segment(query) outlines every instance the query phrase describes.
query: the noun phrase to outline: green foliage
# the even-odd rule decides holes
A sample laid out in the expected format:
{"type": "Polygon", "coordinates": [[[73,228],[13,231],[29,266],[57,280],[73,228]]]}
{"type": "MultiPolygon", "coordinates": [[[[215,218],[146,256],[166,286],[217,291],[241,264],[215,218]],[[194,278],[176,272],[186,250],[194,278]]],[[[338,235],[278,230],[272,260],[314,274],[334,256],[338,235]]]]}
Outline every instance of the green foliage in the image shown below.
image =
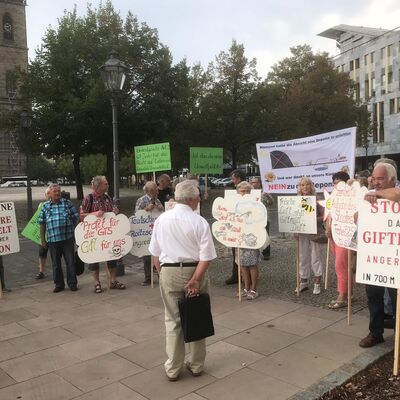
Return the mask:
{"type": "Polygon", "coordinates": [[[92,155],[84,156],[81,160],[81,170],[82,168],[83,181],[88,184],[90,183],[92,178],[97,175],[106,175],[106,165],[107,163],[106,156],[101,154],[94,154],[92,155]]]}

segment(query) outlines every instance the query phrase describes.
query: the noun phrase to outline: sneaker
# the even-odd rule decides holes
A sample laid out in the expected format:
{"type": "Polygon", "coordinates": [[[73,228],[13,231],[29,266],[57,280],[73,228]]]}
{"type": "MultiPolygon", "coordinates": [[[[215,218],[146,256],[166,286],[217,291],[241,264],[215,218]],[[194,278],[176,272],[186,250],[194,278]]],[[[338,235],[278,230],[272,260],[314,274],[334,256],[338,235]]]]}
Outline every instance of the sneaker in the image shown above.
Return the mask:
{"type": "Polygon", "coordinates": [[[259,295],[257,294],[259,293],[253,290],[250,290],[247,295],[247,297],[246,295],[247,300],[252,300],[256,299],[259,295]]]}
{"type": "Polygon", "coordinates": [[[145,279],[141,284],[141,286],[149,286],[151,283],[151,279],[145,279]]]}
{"type": "Polygon", "coordinates": [[[53,289],[53,293],[57,293],[63,291],[64,289],[64,287],[57,286],[53,289]]]}
{"type": "Polygon", "coordinates": [[[319,295],[321,292],[321,284],[314,284],[313,294],[315,295],[319,295]]]}
{"type": "Polygon", "coordinates": [[[44,279],[45,277],[44,273],[43,272],[39,272],[35,277],[35,279],[40,280],[40,279],[44,279]]]}
{"type": "MultiPolygon", "coordinates": [[[[248,291],[245,289],[244,288],[241,292],[241,296],[242,298],[246,298],[249,292],[250,291],[248,291]]],[[[237,292],[236,297],[239,297],[239,295],[237,292]]]]}
{"type": "MultiPolygon", "coordinates": [[[[300,293],[305,291],[309,289],[308,286],[308,282],[300,282],[300,293]]],[[[298,289],[296,287],[295,292],[297,294],[298,289]]]]}

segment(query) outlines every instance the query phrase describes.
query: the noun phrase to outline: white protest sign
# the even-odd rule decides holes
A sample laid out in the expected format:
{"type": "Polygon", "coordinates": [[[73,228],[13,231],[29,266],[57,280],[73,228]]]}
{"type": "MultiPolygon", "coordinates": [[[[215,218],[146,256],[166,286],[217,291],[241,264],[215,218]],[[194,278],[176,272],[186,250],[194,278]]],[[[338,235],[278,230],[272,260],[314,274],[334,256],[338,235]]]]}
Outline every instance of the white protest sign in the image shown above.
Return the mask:
{"type": "Polygon", "coordinates": [[[1,202],[0,205],[0,256],[1,256],[21,251],[18,237],[18,233],[16,217],[15,212],[15,207],[13,202],[1,202]]]}
{"type": "Polygon", "coordinates": [[[93,263],[119,259],[129,253],[132,246],[132,239],[129,234],[130,230],[130,225],[129,220],[125,215],[121,214],[116,215],[112,212],[107,212],[101,218],[94,215],[88,215],[83,221],[79,223],[75,229],[75,239],[78,246],[78,254],[81,260],[87,263],[93,263]]]}
{"type": "Polygon", "coordinates": [[[353,250],[357,250],[357,239],[356,235],[357,229],[356,221],[358,204],[363,201],[365,195],[368,191],[368,189],[360,186],[356,180],[351,186],[343,182],[339,182],[336,186],[331,195],[331,207],[330,214],[332,218],[331,229],[334,242],[338,246],[353,250]]]}
{"type": "Polygon", "coordinates": [[[400,288],[400,203],[387,200],[378,200],[376,204],[371,204],[364,200],[360,202],[358,209],[358,241],[356,282],[373,285],[395,288],[400,288]]]}
{"type": "Polygon", "coordinates": [[[332,187],[332,174],[340,170],[346,170],[350,176],[354,176],[356,127],[354,127],[292,140],[266,143],[256,145],[261,178],[264,192],[275,193],[296,193],[299,179],[304,176],[308,177],[313,180],[317,192],[321,192],[324,187],[332,187]]]}
{"type": "Polygon", "coordinates": [[[212,232],[215,238],[221,243],[228,247],[254,249],[258,249],[262,247],[268,239],[265,227],[267,223],[267,211],[264,205],[252,194],[243,196],[230,194],[227,199],[219,197],[215,199],[212,209],[212,215],[217,221],[212,224],[212,232]]]}
{"type": "Polygon", "coordinates": [[[141,257],[148,255],[150,255],[148,248],[150,242],[153,229],[154,223],[157,218],[162,212],[155,209],[150,212],[143,210],[138,210],[133,216],[129,217],[130,227],[130,234],[132,238],[133,242],[132,248],[130,253],[136,256],[141,257]]]}
{"type": "Polygon", "coordinates": [[[278,196],[278,218],[279,232],[309,234],[317,234],[316,202],[316,196],[278,196]]]}

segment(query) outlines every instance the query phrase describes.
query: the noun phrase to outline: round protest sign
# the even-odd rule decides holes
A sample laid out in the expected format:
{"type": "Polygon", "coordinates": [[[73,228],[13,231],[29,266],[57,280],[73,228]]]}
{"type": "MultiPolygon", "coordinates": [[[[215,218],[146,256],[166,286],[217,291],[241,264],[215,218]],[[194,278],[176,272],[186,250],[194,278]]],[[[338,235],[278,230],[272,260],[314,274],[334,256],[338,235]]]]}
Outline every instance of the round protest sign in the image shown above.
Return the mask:
{"type": "Polygon", "coordinates": [[[112,211],[104,214],[103,217],[97,217],[93,215],[88,215],[83,222],[79,223],[75,229],[75,239],[78,246],[78,254],[81,260],[87,263],[93,263],[119,259],[128,253],[132,246],[132,239],[129,234],[130,226],[128,218],[122,214],[115,215],[112,211]]]}

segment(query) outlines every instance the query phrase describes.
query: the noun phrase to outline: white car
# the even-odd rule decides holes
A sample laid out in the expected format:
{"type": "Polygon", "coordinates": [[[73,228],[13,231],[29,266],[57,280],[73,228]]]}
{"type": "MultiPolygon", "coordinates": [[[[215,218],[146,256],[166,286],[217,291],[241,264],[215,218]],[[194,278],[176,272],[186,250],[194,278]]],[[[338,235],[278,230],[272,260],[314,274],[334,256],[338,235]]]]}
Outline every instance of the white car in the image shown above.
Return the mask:
{"type": "Polygon", "coordinates": [[[5,188],[12,187],[26,187],[27,185],[25,181],[8,181],[0,185],[0,187],[7,187],[5,188]]]}

